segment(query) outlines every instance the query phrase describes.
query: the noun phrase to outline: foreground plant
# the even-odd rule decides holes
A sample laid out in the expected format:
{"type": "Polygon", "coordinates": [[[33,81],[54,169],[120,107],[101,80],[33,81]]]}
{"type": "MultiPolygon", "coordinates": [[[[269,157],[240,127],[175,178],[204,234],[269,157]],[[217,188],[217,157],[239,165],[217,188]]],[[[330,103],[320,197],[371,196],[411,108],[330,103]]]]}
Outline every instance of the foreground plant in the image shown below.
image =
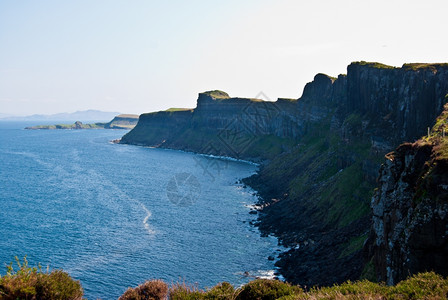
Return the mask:
{"type": "Polygon", "coordinates": [[[80,282],[73,279],[65,272],[61,270],[54,270],[49,273],[49,270],[43,271],[40,265],[37,267],[29,267],[26,255],[22,264],[16,256],[15,259],[19,269],[15,270],[12,263],[8,266],[6,275],[0,278],[0,300],[33,299],[71,299],[75,300],[82,299],[83,291],[80,282]]]}
{"type": "MultiPolygon", "coordinates": [[[[168,298],[171,300],[195,300],[202,299],[206,300],[210,299],[219,300],[272,300],[276,299],[287,300],[324,299],[448,299],[448,279],[433,272],[422,273],[417,274],[399,283],[395,286],[387,286],[382,283],[376,283],[365,280],[353,282],[349,281],[329,287],[312,288],[306,292],[298,286],[276,280],[257,279],[248,283],[240,288],[236,289],[229,283],[225,282],[221,283],[210,289],[204,290],[200,290],[195,286],[191,286],[185,283],[176,283],[169,288],[168,298]]],[[[165,293],[163,298],[119,298],[123,300],[134,299],[167,299],[165,293]]],[[[130,289],[122,297],[126,295],[130,289]]]]}
{"type": "Polygon", "coordinates": [[[168,285],[161,280],[151,280],[143,283],[135,288],[128,288],[124,294],[120,296],[119,300],[162,300],[167,299],[168,291],[168,285]]]}
{"type": "MultiPolygon", "coordinates": [[[[344,283],[328,287],[315,288],[305,291],[300,287],[276,280],[257,279],[248,283],[241,287],[236,289],[228,282],[223,282],[209,289],[203,290],[185,283],[175,283],[170,287],[161,280],[150,280],[134,288],[129,288],[118,300],[201,300],[273,300],[277,299],[286,300],[319,299],[448,299],[448,279],[433,272],[427,272],[414,275],[406,280],[400,282],[394,286],[387,286],[382,283],[374,283],[367,280],[352,282],[348,281],[344,283]]],[[[36,267],[29,267],[26,256],[22,262],[16,257],[18,269],[15,270],[12,263],[8,266],[6,275],[0,278],[0,300],[29,299],[33,300],[44,299],[61,299],[82,300],[83,290],[79,281],[75,281],[63,270],[43,271],[40,265],[36,267]]]]}

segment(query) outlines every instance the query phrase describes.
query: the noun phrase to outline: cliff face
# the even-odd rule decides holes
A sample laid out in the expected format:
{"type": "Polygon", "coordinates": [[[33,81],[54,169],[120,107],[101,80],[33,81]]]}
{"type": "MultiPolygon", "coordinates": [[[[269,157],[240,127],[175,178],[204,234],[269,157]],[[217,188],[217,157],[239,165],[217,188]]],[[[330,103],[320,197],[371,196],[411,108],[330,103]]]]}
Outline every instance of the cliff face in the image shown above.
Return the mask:
{"type": "Polygon", "coordinates": [[[448,276],[448,140],[443,132],[448,129],[446,120],[448,112],[445,111],[439,118],[430,135],[423,138],[412,144],[408,143],[400,146],[393,152],[388,154],[386,163],[382,165],[378,182],[379,186],[375,193],[371,203],[373,215],[372,235],[374,262],[379,280],[394,284],[412,274],[429,270],[435,271],[443,275],[448,276]]]}
{"type": "MultiPolygon", "coordinates": [[[[288,281],[305,285],[326,284],[359,278],[363,270],[362,246],[369,235],[371,215],[370,203],[379,169],[384,155],[405,141],[413,141],[425,133],[442,111],[448,89],[448,65],[405,65],[401,68],[394,68],[375,63],[358,62],[348,66],[347,74],[332,78],[323,74],[316,75],[313,81],[305,86],[302,97],[296,100],[279,99],[275,102],[268,102],[255,99],[233,98],[220,91],[200,93],[196,109],[180,112],[161,112],[141,115],[137,126],[122,138],[122,143],[156,146],[263,161],[259,173],[244,181],[259,191],[260,200],[258,225],[263,234],[275,234],[290,250],[280,255],[278,265],[288,281]]],[[[377,255],[379,261],[387,257],[377,255]]]]}
{"type": "Polygon", "coordinates": [[[357,110],[364,118],[365,134],[369,134],[374,139],[380,142],[386,138],[389,148],[395,146],[397,141],[412,141],[426,133],[426,127],[431,126],[441,111],[444,103],[444,99],[448,89],[448,65],[425,65],[411,64],[405,65],[401,68],[389,68],[376,64],[353,64],[348,67],[347,84],[347,94],[348,98],[344,110],[347,114],[357,110]]]}
{"type": "Polygon", "coordinates": [[[187,128],[190,123],[192,113],[192,109],[187,111],[178,111],[172,112],[164,111],[152,113],[141,114],[138,120],[138,122],[134,129],[132,130],[121,139],[121,143],[126,143],[138,145],[157,146],[162,146],[168,140],[175,139],[178,133],[187,128]]]}
{"type": "Polygon", "coordinates": [[[292,145],[292,140],[300,135],[300,127],[301,121],[294,113],[296,109],[295,100],[287,100],[283,99],[276,102],[268,102],[257,99],[239,98],[231,98],[226,93],[219,91],[212,91],[199,94],[197,106],[194,110],[142,114],[137,127],[122,138],[122,143],[157,146],[161,147],[191,151],[210,154],[257,160],[271,158],[292,145]]]}
{"type": "MultiPolygon", "coordinates": [[[[409,64],[397,69],[379,64],[359,62],[348,66],[347,75],[341,75],[335,79],[323,74],[316,75],[313,81],[305,86],[302,97],[298,100],[280,99],[274,103],[257,99],[233,98],[221,91],[213,91],[199,94],[195,110],[184,111],[160,112],[142,115],[138,127],[123,139],[123,143],[134,143],[152,145],[160,145],[161,141],[140,133],[150,128],[161,128],[159,124],[177,134],[162,135],[165,147],[182,148],[198,152],[195,145],[199,144],[200,135],[190,136],[194,141],[176,141],[183,139],[182,134],[187,129],[194,129],[215,135],[220,131],[236,130],[247,136],[273,135],[282,138],[298,140],[309,131],[310,127],[328,117],[333,117],[333,129],[340,129],[347,117],[353,117],[347,121],[360,121],[344,128],[342,134],[347,138],[352,135],[369,137],[373,146],[387,150],[393,149],[398,142],[414,140],[425,133],[427,127],[431,125],[442,109],[448,89],[448,65],[423,65],[409,64]]],[[[237,154],[245,158],[254,158],[249,152],[243,151],[237,154]]],[[[233,154],[228,151],[220,154],[233,154]]],[[[220,148],[224,145],[216,145],[220,148]]]]}

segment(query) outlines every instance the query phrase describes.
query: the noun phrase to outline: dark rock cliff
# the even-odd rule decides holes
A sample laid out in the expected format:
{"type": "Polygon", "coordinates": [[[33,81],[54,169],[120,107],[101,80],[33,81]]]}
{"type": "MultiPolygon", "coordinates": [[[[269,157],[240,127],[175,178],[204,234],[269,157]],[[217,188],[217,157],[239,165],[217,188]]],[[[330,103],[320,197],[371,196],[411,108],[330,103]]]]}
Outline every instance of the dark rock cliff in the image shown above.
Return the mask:
{"type": "Polygon", "coordinates": [[[371,236],[373,260],[379,280],[392,284],[404,279],[410,274],[426,271],[435,271],[443,275],[448,276],[448,140],[445,136],[445,131],[448,127],[446,122],[448,112],[446,110],[439,118],[430,135],[423,138],[414,143],[401,144],[395,151],[388,154],[386,162],[382,165],[378,182],[379,186],[372,199],[373,221],[371,236]]]}
{"type": "MultiPolygon", "coordinates": [[[[405,141],[414,141],[425,133],[428,126],[433,126],[436,118],[442,112],[448,90],[448,64],[412,64],[397,68],[375,63],[357,62],[348,66],[347,74],[333,78],[323,74],[316,75],[313,81],[305,86],[302,97],[296,100],[279,99],[275,102],[268,102],[257,99],[232,98],[222,91],[212,91],[200,94],[196,109],[179,112],[160,112],[141,115],[138,125],[122,138],[122,143],[156,146],[219,155],[224,155],[264,162],[258,173],[244,181],[259,192],[260,200],[258,225],[263,234],[275,234],[290,250],[281,254],[277,264],[288,281],[305,285],[326,284],[357,278],[364,272],[362,248],[369,235],[371,218],[370,204],[379,168],[385,154],[405,141]]],[[[386,256],[377,256],[379,261],[386,256]]]]}
{"type": "Polygon", "coordinates": [[[448,88],[448,65],[428,65],[408,64],[400,68],[388,68],[377,64],[359,63],[348,66],[347,78],[347,100],[344,109],[346,113],[356,111],[362,115],[367,123],[364,131],[375,139],[386,140],[392,146],[401,141],[412,141],[425,134],[427,126],[431,126],[442,110],[448,88]]]}

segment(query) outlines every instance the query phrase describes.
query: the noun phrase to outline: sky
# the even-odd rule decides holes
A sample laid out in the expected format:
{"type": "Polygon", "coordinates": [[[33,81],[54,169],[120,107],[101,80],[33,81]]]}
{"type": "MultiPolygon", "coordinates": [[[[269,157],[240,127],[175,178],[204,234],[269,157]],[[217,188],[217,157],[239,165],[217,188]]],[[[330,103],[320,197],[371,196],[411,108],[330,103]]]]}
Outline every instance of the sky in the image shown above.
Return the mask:
{"type": "Polygon", "coordinates": [[[316,73],[323,73],[333,76],[346,73],[347,65],[354,61],[376,61],[395,66],[411,62],[448,62],[448,1],[444,0],[378,0],[374,1],[356,0],[307,0],[215,0],[163,1],[141,0],[83,0],[69,1],[47,0],[0,0],[0,114],[24,115],[57,113],[91,109],[137,114],[175,107],[195,107],[199,92],[218,89],[237,97],[256,97],[261,91],[271,100],[300,97],[306,83],[311,81],[316,73]]]}

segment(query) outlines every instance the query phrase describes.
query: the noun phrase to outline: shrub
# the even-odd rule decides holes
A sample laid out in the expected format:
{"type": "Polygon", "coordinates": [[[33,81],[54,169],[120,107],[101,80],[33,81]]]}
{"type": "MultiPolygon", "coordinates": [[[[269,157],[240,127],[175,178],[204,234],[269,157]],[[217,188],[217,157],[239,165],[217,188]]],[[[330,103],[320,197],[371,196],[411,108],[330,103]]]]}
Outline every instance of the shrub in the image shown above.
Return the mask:
{"type": "Polygon", "coordinates": [[[300,287],[296,286],[292,286],[289,284],[281,281],[275,280],[261,279],[257,279],[250,282],[241,288],[236,298],[236,299],[241,300],[273,300],[285,296],[299,295],[304,292],[300,287]]]}
{"type": "Polygon", "coordinates": [[[385,295],[388,287],[383,284],[374,283],[367,280],[363,280],[355,282],[348,281],[339,285],[335,285],[331,287],[314,288],[310,290],[307,296],[312,296],[317,299],[382,299],[381,295],[385,295]]]}
{"type": "Polygon", "coordinates": [[[429,272],[425,273],[420,273],[409,278],[409,279],[402,281],[395,286],[390,288],[389,296],[392,298],[417,299],[446,299],[448,296],[448,279],[445,279],[441,276],[433,272],[429,272]]]}
{"type": "Polygon", "coordinates": [[[198,290],[195,286],[191,286],[187,285],[184,281],[184,283],[179,283],[173,284],[169,290],[169,299],[172,300],[193,300],[204,299],[205,295],[206,294],[202,291],[198,290]]]}
{"type": "Polygon", "coordinates": [[[286,298],[295,300],[304,299],[446,299],[448,295],[448,280],[437,274],[432,272],[428,273],[421,273],[413,276],[406,280],[402,281],[395,286],[387,286],[382,283],[375,283],[365,280],[354,282],[347,281],[347,282],[329,287],[314,288],[305,294],[296,297],[286,298]]]}
{"type": "Polygon", "coordinates": [[[19,268],[16,272],[11,263],[7,268],[7,274],[0,278],[0,299],[4,300],[15,299],[82,299],[83,294],[83,290],[79,281],[75,281],[66,273],[61,270],[56,270],[43,272],[40,266],[32,268],[28,266],[28,262],[25,256],[23,264],[16,256],[16,261],[19,268]]]}
{"type": "Polygon", "coordinates": [[[235,299],[235,290],[233,286],[229,283],[227,282],[223,282],[215,286],[206,292],[204,296],[204,299],[213,299],[220,300],[235,299]]]}
{"type": "Polygon", "coordinates": [[[121,296],[120,296],[119,300],[162,300],[167,299],[168,287],[166,283],[161,280],[151,280],[143,283],[135,288],[130,288],[121,296]]]}

